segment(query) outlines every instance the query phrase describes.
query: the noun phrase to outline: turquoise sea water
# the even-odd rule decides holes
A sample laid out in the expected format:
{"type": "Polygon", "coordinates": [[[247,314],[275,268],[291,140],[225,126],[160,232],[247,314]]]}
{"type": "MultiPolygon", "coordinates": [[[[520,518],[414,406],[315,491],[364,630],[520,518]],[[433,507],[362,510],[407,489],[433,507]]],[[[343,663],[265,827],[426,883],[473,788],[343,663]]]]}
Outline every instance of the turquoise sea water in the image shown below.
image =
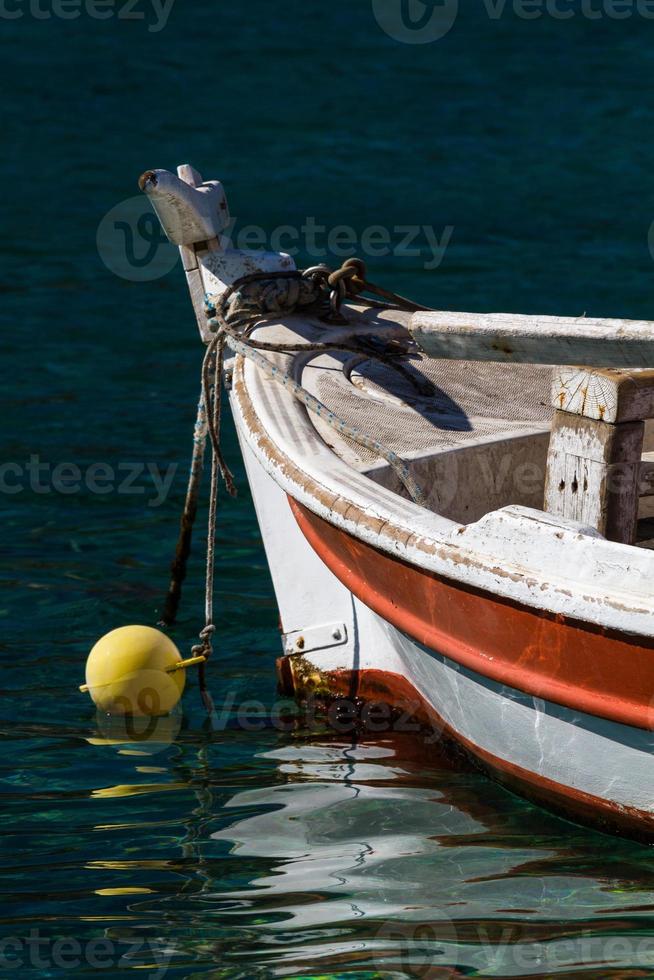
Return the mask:
{"type": "MultiPolygon", "coordinates": [[[[441,264],[434,270],[429,234],[420,232],[421,255],[367,255],[373,279],[437,307],[652,317],[654,266],[647,241],[654,214],[654,23],[637,12],[616,20],[610,3],[558,3],[574,16],[527,19],[509,2],[495,19],[481,0],[463,0],[449,32],[435,42],[417,45],[389,35],[379,23],[397,24],[399,1],[355,0],[227,3],[177,0],[163,29],[144,0],[125,13],[122,1],[99,20],[87,5],[56,8],[7,1],[0,14],[3,86],[2,333],[2,702],[2,967],[19,967],[22,975],[217,977],[654,977],[654,850],[578,828],[514,797],[484,778],[406,736],[358,742],[301,720],[291,732],[274,722],[277,611],[230,422],[225,439],[242,495],[221,511],[217,595],[219,638],[209,677],[225,727],[209,734],[194,687],[185,694],[183,711],[144,738],[104,725],[78,690],[90,644],[114,625],[157,621],[184,489],[201,354],[180,269],[156,242],[147,262],[152,225],[137,226],[136,179],[144,169],[187,161],[225,183],[238,227],[257,222],[268,237],[281,225],[350,225],[358,242],[376,224],[398,244],[401,225],[451,231],[441,264]],[[169,473],[173,482],[166,494],[155,488],[169,473]]],[[[175,640],[187,651],[202,618],[202,555],[196,551],[175,640]]]]}

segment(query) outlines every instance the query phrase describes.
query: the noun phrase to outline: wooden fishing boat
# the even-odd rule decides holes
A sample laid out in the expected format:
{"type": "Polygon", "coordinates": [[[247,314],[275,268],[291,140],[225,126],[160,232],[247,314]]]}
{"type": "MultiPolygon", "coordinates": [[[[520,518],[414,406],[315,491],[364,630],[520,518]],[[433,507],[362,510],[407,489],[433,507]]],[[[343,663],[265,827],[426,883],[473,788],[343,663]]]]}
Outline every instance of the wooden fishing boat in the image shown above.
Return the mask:
{"type": "Polygon", "coordinates": [[[346,271],[297,273],[288,255],[232,250],[219,239],[229,220],[223,189],[184,165],[175,174],[150,170],[140,179],[170,239],[179,245],[202,338],[210,345],[229,318],[215,316],[237,297],[249,315],[225,327],[235,358],[226,365],[230,400],[278,603],[283,633],[278,672],[284,691],[353,700],[369,728],[411,720],[454,741],[489,773],[522,794],[584,822],[645,839],[654,838],[654,704],[654,368],[654,322],[433,312],[398,301],[364,300],[365,277],[361,263],[345,263],[346,271]],[[324,316],[297,296],[318,281],[332,304],[324,316]]]}

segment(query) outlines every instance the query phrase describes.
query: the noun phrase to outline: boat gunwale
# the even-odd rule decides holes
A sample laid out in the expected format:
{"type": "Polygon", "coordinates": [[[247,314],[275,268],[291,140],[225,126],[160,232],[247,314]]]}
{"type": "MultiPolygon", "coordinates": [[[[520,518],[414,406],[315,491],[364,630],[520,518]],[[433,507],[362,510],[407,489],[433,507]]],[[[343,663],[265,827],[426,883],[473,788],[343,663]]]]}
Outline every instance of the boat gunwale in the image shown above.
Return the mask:
{"type": "MultiPolygon", "coordinates": [[[[287,390],[273,382],[265,382],[255,366],[236,355],[231,394],[235,416],[249,445],[268,473],[288,495],[331,524],[385,552],[418,567],[530,607],[624,633],[654,638],[654,596],[626,590],[608,589],[586,578],[563,577],[552,581],[543,576],[542,569],[515,564],[474,548],[474,537],[468,533],[478,525],[461,525],[386,490],[369,478],[347,466],[320,437],[300,405],[287,390]],[[275,401],[278,415],[301,432],[304,459],[295,459],[281,448],[283,435],[268,413],[266,426],[259,415],[265,414],[263,384],[268,402],[275,401]],[[369,498],[353,487],[352,479],[365,480],[371,491],[369,498]],[[320,468],[320,457],[330,464],[320,468]]],[[[506,507],[487,515],[528,522],[540,522],[569,548],[580,541],[594,552],[595,564],[614,562],[617,575],[638,562],[643,569],[642,578],[654,569],[654,553],[610,542],[586,528],[522,507],[506,507]]]]}

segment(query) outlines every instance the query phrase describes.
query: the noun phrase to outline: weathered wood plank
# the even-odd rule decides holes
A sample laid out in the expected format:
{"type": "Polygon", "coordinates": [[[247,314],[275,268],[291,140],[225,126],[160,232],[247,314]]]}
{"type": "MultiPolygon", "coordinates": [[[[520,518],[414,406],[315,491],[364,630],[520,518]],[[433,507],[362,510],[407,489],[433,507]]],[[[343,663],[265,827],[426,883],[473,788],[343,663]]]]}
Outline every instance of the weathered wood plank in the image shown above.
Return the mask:
{"type": "Polygon", "coordinates": [[[566,412],[613,423],[654,418],[654,369],[633,369],[629,371],[609,368],[595,368],[561,367],[554,370],[552,389],[552,403],[555,408],[566,412]]]}
{"type": "Polygon", "coordinates": [[[189,163],[177,167],[177,176],[165,170],[148,171],[140,177],[139,185],[149,198],[169,239],[178,245],[198,326],[203,340],[207,342],[213,337],[207,326],[205,299],[209,293],[214,298],[221,295],[233,282],[251,273],[290,271],[296,269],[293,259],[287,254],[261,250],[251,251],[232,249],[221,233],[228,228],[230,220],[225,194],[219,181],[203,181],[202,176],[189,163]]]}
{"type": "Polygon", "coordinates": [[[187,283],[196,319],[202,340],[207,343],[212,339],[213,335],[208,326],[208,322],[205,307],[205,299],[206,293],[201,271],[199,268],[186,270],[187,283]]]}
{"type": "Polygon", "coordinates": [[[550,445],[555,441],[557,450],[602,463],[611,463],[625,461],[641,462],[644,433],[644,424],[640,422],[632,422],[615,425],[562,412],[556,412],[554,417],[550,445]]]}
{"type": "Polygon", "coordinates": [[[644,453],[641,461],[639,489],[641,497],[649,497],[654,496],[654,451],[648,453],[644,453]]]}
{"type": "Polygon", "coordinates": [[[569,364],[622,368],[654,366],[654,321],[647,321],[522,315],[427,311],[412,314],[409,330],[419,346],[429,355],[436,358],[501,361],[518,363],[569,364]]]}
{"type": "Polygon", "coordinates": [[[199,244],[218,237],[229,224],[230,219],[225,193],[220,181],[209,181],[195,185],[199,175],[190,165],[180,165],[183,177],[161,169],[148,171],[141,176],[139,183],[141,190],[148,195],[169,240],[178,246],[199,244]]]}
{"type": "MultiPolygon", "coordinates": [[[[202,259],[210,246],[219,247],[218,238],[212,238],[199,243],[187,244],[180,244],[179,249],[187,281],[190,296],[198,327],[202,340],[207,344],[211,339],[212,335],[207,325],[207,319],[205,311],[205,301],[206,291],[202,271],[202,259]]],[[[192,187],[198,187],[202,185],[202,175],[189,164],[183,164],[177,167],[177,175],[180,180],[192,187]]]]}
{"type": "Polygon", "coordinates": [[[608,539],[631,544],[635,540],[641,475],[644,422],[632,421],[614,425],[557,410],[554,418],[549,449],[545,487],[545,511],[594,527],[608,539]]]}
{"type": "Polygon", "coordinates": [[[177,176],[187,184],[193,187],[198,187],[203,183],[203,179],[199,171],[198,171],[190,164],[180,164],[177,168],[177,176]]]}
{"type": "MultiPolygon", "coordinates": [[[[179,250],[185,272],[193,269],[197,269],[199,265],[197,252],[198,248],[197,243],[192,244],[183,244],[179,245],[179,250]]],[[[178,178],[193,187],[199,187],[202,183],[202,177],[198,171],[189,164],[183,164],[178,166],[177,171],[178,178]]],[[[209,242],[202,242],[200,250],[205,247],[209,248],[209,242]]],[[[217,239],[211,239],[210,241],[217,244],[217,239]]]]}

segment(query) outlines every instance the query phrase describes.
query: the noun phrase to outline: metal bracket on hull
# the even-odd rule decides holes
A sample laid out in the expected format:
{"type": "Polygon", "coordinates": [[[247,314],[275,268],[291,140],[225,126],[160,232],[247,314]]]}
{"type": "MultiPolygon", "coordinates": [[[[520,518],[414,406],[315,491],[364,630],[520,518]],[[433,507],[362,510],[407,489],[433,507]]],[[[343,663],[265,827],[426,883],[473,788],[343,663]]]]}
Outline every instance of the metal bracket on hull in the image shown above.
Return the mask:
{"type": "Polygon", "coordinates": [[[293,631],[282,636],[285,655],[304,654],[312,651],[326,649],[347,643],[348,635],[346,625],[342,622],[318,626],[307,629],[293,631]]]}

